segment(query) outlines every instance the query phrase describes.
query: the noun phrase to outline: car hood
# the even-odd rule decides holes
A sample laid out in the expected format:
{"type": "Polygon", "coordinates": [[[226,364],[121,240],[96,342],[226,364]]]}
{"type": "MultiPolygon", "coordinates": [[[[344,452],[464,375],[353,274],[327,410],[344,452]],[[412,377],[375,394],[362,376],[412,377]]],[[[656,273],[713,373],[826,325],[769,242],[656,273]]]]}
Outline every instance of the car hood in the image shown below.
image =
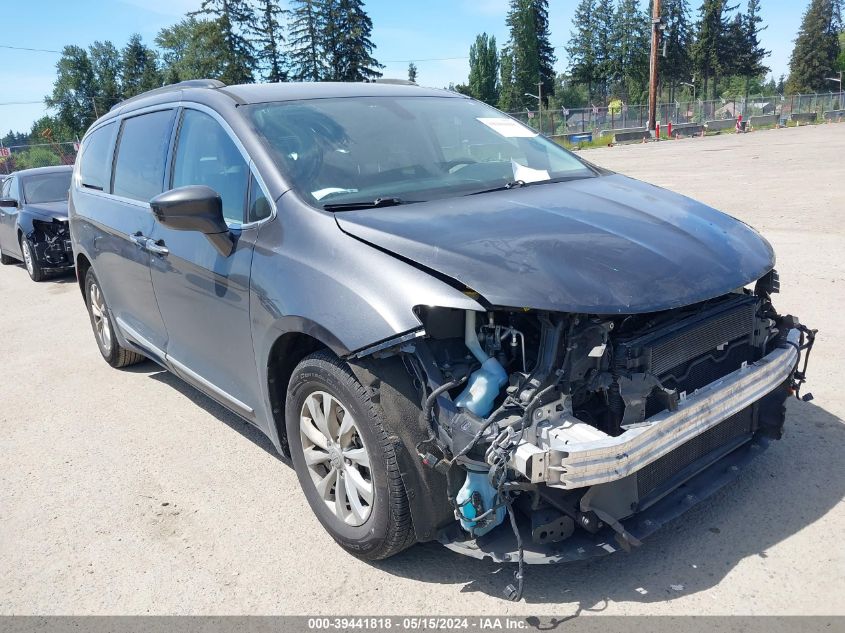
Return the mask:
{"type": "Polygon", "coordinates": [[[68,216],[68,201],[59,201],[57,202],[51,202],[32,204],[26,204],[23,210],[35,216],[39,219],[43,219],[49,221],[55,219],[66,220],[68,216]]]}
{"type": "Polygon", "coordinates": [[[721,295],[758,279],[774,266],[774,253],[768,242],[747,224],[683,196],[617,174],[567,182],[539,184],[523,188],[387,208],[335,213],[341,230],[376,247],[453,280],[481,294],[491,305],[598,314],[644,313],[679,307],[721,295]]]}

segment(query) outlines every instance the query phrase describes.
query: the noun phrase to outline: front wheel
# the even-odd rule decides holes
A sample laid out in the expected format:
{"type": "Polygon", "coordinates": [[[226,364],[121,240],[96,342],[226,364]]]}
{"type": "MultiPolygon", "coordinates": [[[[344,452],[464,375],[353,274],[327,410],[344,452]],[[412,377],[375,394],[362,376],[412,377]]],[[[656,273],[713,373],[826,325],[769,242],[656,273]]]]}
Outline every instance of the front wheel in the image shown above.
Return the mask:
{"type": "Polygon", "coordinates": [[[30,242],[25,236],[21,236],[20,244],[25,266],[28,273],[32,280],[36,282],[40,282],[45,278],[45,274],[41,266],[35,256],[35,252],[30,242]]]}
{"type": "Polygon", "coordinates": [[[416,543],[409,506],[393,446],[382,422],[381,412],[347,366],[330,352],[320,351],[305,358],[294,370],[288,389],[286,408],[286,430],[293,463],[299,480],[310,506],[323,526],[340,546],[357,557],[368,560],[385,559],[416,543]]]}

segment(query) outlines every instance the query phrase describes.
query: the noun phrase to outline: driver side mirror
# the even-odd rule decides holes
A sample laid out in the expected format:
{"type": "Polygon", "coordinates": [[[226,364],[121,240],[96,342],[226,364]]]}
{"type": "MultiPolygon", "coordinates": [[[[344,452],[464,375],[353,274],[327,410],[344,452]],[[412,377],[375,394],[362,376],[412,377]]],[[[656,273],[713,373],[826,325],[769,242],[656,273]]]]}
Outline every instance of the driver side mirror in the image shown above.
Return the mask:
{"type": "Polygon", "coordinates": [[[156,196],[150,202],[154,217],[164,226],[174,230],[199,232],[204,234],[221,255],[227,257],[234,251],[234,243],[222,213],[222,201],[220,195],[211,188],[203,185],[191,185],[170,190],[156,196]]]}
{"type": "Polygon", "coordinates": [[[13,208],[18,208],[18,201],[14,199],[8,198],[0,199],[0,207],[13,208]]]}

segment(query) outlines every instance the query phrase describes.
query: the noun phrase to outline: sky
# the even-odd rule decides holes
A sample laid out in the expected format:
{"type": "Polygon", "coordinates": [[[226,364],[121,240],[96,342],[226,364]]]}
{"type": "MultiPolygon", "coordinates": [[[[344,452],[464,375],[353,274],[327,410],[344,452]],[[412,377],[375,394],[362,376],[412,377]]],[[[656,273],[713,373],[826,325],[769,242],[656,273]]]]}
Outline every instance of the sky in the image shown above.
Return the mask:
{"type": "MultiPolygon", "coordinates": [[[[494,34],[500,46],[507,40],[506,15],[509,0],[368,0],[365,5],[374,23],[372,39],[376,46],[375,57],[386,66],[384,77],[407,78],[408,61],[414,59],[418,69],[418,81],[421,85],[440,87],[466,82],[468,71],[468,50],[478,33],[494,34]]],[[[110,40],[120,49],[132,33],[139,32],[146,43],[152,44],[157,32],[200,6],[200,0],[0,0],[2,29],[0,45],[58,50],[68,43],[86,47],[97,40],[110,40]]],[[[35,120],[47,113],[42,98],[51,92],[58,55],[54,53],[0,48],[0,131],[28,131],[35,120]]],[[[776,77],[787,72],[789,57],[808,0],[762,0],[763,17],[768,27],[762,34],[763,45],[773,52],[766,62],[776,77]]],[[[558,59],[557,71],[566,69],[565,45],[572,29],[572,17],[578,0],[549,0],[550,28],[558,59]]],[[[700,0],[691,0],[690,5],[697,9],[700,0]]],[[[745,0],[741,0],[739,8],[744,9],[745,0]]]]}

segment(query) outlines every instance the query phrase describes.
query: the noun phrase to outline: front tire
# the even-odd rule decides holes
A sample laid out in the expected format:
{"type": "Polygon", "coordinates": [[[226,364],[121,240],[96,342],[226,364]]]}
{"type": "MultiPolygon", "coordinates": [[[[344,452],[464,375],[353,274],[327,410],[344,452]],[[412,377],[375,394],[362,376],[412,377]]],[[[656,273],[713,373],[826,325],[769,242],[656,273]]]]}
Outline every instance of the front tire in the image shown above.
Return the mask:
{"type": "Polygon", "coordinates": [[[40,282],[44,280],[45,274],[35,255],[35,251],[30,242],[25,236],[21,236],[20,242],[21,250],[24,260],[24,264],[29,275],[34,282],[40,282]]]}
{"type": "Polygon", "coordinates": [[[93,270],[89,268],[85,278],[85,299],[92,327],[100,352],[108,364],[115,368],[121,368],[141,362],[146,358],[142,355],[121,347],[115,335],[115,329],[100,285],[93,270]]]}
{"type": "Polygon", "coordinates": [[[294,468],[309,504],[322,525],[341,547],[362,560],[377,560],[387,558],[414,544],[416,540],[407,497],[399,469],[393,443],[389,440],[380,410],[346,364],[328,351],[319,351],[305,358],[294,370],[288,389],[286,405],[286,430],[294,468]]]}

